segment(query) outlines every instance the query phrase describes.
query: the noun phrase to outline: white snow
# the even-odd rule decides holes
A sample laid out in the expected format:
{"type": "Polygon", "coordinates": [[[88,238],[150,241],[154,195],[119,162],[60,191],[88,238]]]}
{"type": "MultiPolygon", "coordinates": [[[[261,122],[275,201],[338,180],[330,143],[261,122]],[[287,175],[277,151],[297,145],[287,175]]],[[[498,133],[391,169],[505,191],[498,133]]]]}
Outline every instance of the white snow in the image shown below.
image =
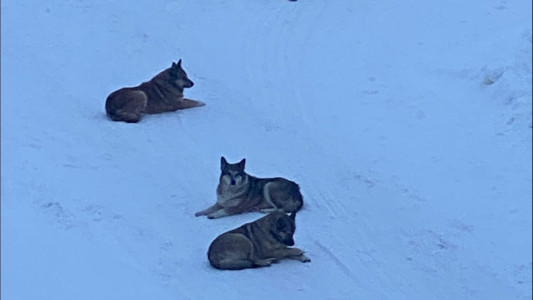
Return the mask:
{"type": "Polygon", "coordinates": [[[207,0],[162,1],[89,0],[49,1],[9,0],[1,2],[1,299],[307,299],[532,299],[532,55],[531,0],[436,1],[304,0],[233,1],[207,0]],[[207,247],[218,234],[263,216],[257,212],[213,220],[193,215],[214,202],[222,154],[232,163],[246,157],[248,172],[259,177],[282,176],[299,182],[306,203],[297,216],[296,246],[305,250],[313,262],[283,261],[268,268],[218,272],[207,263],[207,247]],[[108,94],[121,87],[139,85],[179,59],[196,86],[185,91],[185,96],[206,102],[205,107],[144,117],[138,125],[108,121],[103,107],[108,94]]]}

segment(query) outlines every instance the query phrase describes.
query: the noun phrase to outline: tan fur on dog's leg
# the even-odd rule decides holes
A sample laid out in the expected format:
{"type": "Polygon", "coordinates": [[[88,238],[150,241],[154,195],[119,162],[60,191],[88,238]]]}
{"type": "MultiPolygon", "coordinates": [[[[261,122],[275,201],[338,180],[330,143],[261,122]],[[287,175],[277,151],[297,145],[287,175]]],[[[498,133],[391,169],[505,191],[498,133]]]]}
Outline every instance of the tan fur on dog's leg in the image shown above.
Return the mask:
{"type": "Polygon", "coordinates": [[[197,212],[196,211],[195,216],[199,217],[198,216],[208,215],[213,213],[222,208],[221,206],[216,203],[214,205],[206,209],[197,212]]]}
{"type": "Polygon", "coordinates": [[[263,209],[260,209],[259,212],[266,214],[277,211],[281,211],[279,209],[275,208],[267,208],[263,209]]]}
{"type": "Polygon", "coordinates": [[[277,263],[278,261],[277,259],[273,258],[270,258],[266,259],[258,260],[254,261],[254,266],[257,267],[265,267],[269,266],[273,263],[277,263]]]}
{"type": "Polygon", "coordinates": [[[205,106],[205,103],[200,101],[184,98],[180,102],[179,109],[184,109],[196,107],[205,106]]]}
{"type": "Polygon", "coordinates": [[[213,219],[223,217],[230,215],[231,214],[227,213],[225,209],[220,209],[212,213],[207,216],[209,219],[213,219]]]}

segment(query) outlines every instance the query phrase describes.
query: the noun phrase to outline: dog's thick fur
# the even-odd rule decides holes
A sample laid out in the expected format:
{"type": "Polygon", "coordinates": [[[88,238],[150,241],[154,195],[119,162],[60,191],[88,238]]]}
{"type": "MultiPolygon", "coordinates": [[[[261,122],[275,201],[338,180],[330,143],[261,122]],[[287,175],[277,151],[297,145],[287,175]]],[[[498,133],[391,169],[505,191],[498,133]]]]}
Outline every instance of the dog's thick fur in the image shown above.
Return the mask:
{"type": "Polygon", "coordinates": [[[310,259],[304,255],[304,251],[300,249],[286,247],[294,245],[295,219],[296,212],[290,215],[280,212],[273,212],[253,222],[245,224],[237,228],[222,234],[215,239],[211,244],[208,251],[208,259],[212,266],[218,269],[233,270],[238,270],[247,268],[262,267],[268,266],[282,259],[294,259],[303,262],[310,262],[310,259]]]}
{"type": "Polygon", "coordinates": [[[253,211],[259,211],[263,213],[267,213],[275,211],[281,211],[286,213],[297,212],[303,205],[303,197],[300,192],[298,184],[290,180],[278,177],[274,178],[258,178],[250,175],[245,172],[245,159],[242,159],[239,163],[229,164],[224,157],[221,157],[221,173],[217,190],[217,201],[214,205],[195,214],[197,216],[207,215],[211,219],[216,218],[253,211]]]}
{"type": "Polygon", "coordinates": [[[107,99],[105,104],[106,112],[109,118],[114,121],[122,121],[130,123],[134,123],[139,121],[143,114],[154,114],[201,106],[206,105],[202,102],[183,98],[183,92],[184,88],[191,88],[194,84],[187,76],[186,72],[181,68],[181,58],[177,64],[173,62],[171,67],[161,72],[150,80],[136,87],[129,87],[120,89],[110,94],[107,99]]]}

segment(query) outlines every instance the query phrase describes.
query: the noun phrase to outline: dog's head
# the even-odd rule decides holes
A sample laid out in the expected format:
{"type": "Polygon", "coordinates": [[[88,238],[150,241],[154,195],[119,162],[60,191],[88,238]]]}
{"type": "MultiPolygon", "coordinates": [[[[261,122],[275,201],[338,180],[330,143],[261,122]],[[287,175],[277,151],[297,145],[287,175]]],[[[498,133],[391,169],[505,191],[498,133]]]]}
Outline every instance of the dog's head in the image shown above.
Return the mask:
{"type": "Polygon", "coordinates": [[[238,186],[245,182],[246,178],[246,174],[244,170],[245,166],[245,159],[243,158],[240,162],[233,164],[228,163],[224,157],[221,157],[221,168],[220,183],[229,186],[238,186]]]}
{"type": "Polygon", "coordinates": [[[177,87],[181,89],[188,88],[192,87],[194,85],[193,81],[189,79],[186,73],[183,69],[181,65],[181,59],[176,63],[173,62],[171,67],[169,71],[170,77],[171,82],[177,87]]]}
{"type": "Polygon", "coordinates": [[[269,213],[270,223],[270,232],[275,239],[280,242],[288,246],[292,246],[295,244],[294,241],[293,236],[296,228],[295,223],[295,217],[296,213],[294,211],[290,216],[284,213],[280,212],[269,213]]]}

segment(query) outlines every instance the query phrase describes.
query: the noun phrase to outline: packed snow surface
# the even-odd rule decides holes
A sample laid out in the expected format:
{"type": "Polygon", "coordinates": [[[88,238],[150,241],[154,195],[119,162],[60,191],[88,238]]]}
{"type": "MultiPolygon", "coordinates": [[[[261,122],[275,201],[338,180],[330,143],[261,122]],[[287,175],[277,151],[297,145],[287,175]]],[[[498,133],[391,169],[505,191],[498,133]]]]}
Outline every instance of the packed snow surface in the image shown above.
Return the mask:
{"type": "Polygon", "coordinates": [[[166,1],[86,0],[51,1],[9,0],[1,2],[1,299],[532,299],[532,280],[532,57],[531,0],[426,1],[266,0],[245,1],[199,0],[166,1]],[[210,242],[221,233],[263,216],[256,212],[212,220],[193,214],[215,202],[221,155],[234,163],[246,157],[248,173],[260,177],[282,176],[299,183],[306,203],[297,216],[296,246],[306,251],[311,263],[286,260],[267,268],[219,272],[209,265],[206,254],[210,242]],[[105,116],[104,101],[111,91],[146,81],[179,59],[195,84],[184,95],[207,103],[204,107],[144,117],[137,125],[111,121],[105,116]]]}

